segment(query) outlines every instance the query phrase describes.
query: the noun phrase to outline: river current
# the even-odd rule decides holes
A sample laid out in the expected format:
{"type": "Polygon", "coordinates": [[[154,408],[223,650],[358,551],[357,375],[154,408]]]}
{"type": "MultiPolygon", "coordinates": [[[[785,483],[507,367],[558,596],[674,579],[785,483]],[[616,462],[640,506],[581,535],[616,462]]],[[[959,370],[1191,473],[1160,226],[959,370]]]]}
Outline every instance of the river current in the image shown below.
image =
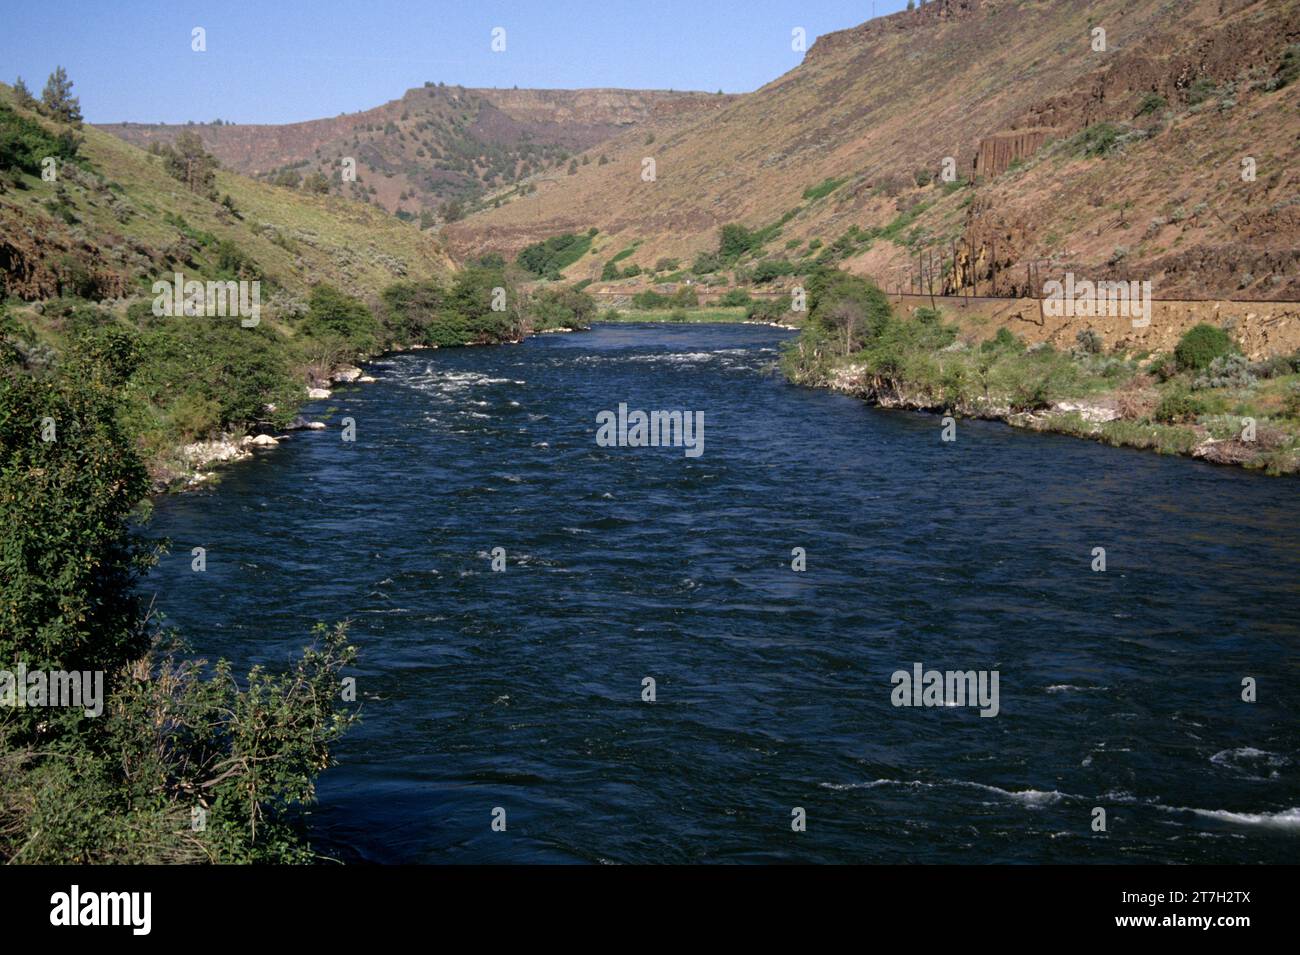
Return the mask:
{"type": "Polygon", "coordinates": [[[749,325],[602,325],[587,333],[536,337],[517,345],[412,352],[384,357],[367,367],[378,383],[343,387],[306,411],[331,423],[226,469],[219,485],[159,502],[150,531],[173,545],[146,583],[159,608],[201,655],[282,667],[307,643],[313,623],[351,620],[361,721],[336,748],[339,765],[323,773],[310,823],[319,850],[351,862],[1294,862],[1300,860],[1300,547],[1296,481],[981,422],[958,421],[955,441],[942,442],[940,419],[789,385],[774,368],[785,330],[749,325]],[[627,408],[703,413],[704,450],[599,445],[597,416],[627,408]],[[997,674],[997,715],[972,705],[900,706],[894,673],[932,670],[997,674]],[[191,571],[193,546],[207,548],[207,571],[191,571]],[[354,420],[356,441],[341,440],[346,417],[354,420]]]}

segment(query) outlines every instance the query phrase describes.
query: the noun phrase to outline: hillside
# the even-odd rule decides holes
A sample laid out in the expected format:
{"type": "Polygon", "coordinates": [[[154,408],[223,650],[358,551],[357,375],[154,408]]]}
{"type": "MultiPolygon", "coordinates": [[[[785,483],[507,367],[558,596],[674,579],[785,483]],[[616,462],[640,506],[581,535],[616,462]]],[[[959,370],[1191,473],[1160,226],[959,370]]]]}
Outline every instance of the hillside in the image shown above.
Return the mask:
{"type": "Polygon", "coordinates": [[[1072,270],[1094,279],[1151,279],[1156,298],[1300,300],[1299,82],[1288,82],[1300,68],[1300,0],[1099,0],[1065,3],[1036,0],[936,0],[928,5],[817,39],[800,66],[758,90],[671,123],[657,118],[598,147],[610,163],[580,162],[575,174],[535,183],[537,191],[451,224],[443,234],[458,259],[493,249],[509,253],[558,233],[601,230],[592,252],[565,270],[566,279],[598,279],[616,256],[618,269],[690,266],[700,253],[717,251],[720,226],[742,223],[756,242],[740,254],[700,263],[694,278],[708,284],[751,278],[754,264],[768,259],[767,276],[800,271],[813,262],[836,264],[891,288],[918,284],[921,255],[937,289],[1009,297],[1028,291],[1028,263],[1041,260],[1041,281],[1072,270]],[[1106,51],[1092,50],[1094,26],[1106,30],[1106,51]],[[1242,181],[1244,157],[1255,159],[1255,180],[1242,181]],[[952,157],[955,182],[943,180],[945,157],[952,157]],[[653,182],[641,177],[646,159],[656,163],[653,182]]]}
{"type": "MultiPolygon", "coordinates": [[[[219,244],[228,242],[246,259],[255,263],[264,286],[299,298],[324,277],[351,294],[373,294],[399,278],[428,278],[448,274],[452,265],[437,241],[380,210],[338,198],[313,196],[268,185],[219,169],[216,174],[216,194],[230,197],[232,208],[192,192],[165,172],[158,158],[88,125],[79,129],[78,161],[63,164],[59,182],[44,184],[36,174],[0,181],[0,277],[5,295],[33,301],[73,293],[94,300],[117,299],[146,293],[155,279],[177,270],[212,274],[219,244]]],[[[12,89],[0,85],[0,101],[14,109],[12,89]]],[[[39,121],[32,112],[17,110],[19,115],[39,121]]]]}
{"type": "Polygon", "coordinates": [[[304,401],[334,381],[354,382],[362,373],[348,364],[391,348],[432,347],[513,340],[538,329],[583,327],[595,304],[563,293],[522,295],[505,267],[456,269],[432,234],[365,203],[262,183],[213,167],[214,159],[190,142],[157,156],[75,121],[71,108],[22,106],[10,87],[0,90],[0,388],[57,374],[104,376],[121,386],[121,417],[159,485],[184,478],[209,461],[248,455],[245,443],[275,444],[268,432],[305,424],[294,416],[304,401]],[[173,285],[176,273],[183,274],[185,307],[165,309],[154,283],[173,285]]]}
{"type": "Polygon", "coordinates": [[[426,225],[447,201],[465,201],[512,185],[519,179],[564,166],[568,159],[654,117],[695,110],[728,99],[700,93],[605,89],[560,90],[476,89],[430,83],[376,108],[359,113],[283,125],[196,124],[188,126],[132,123],[106,124],[100,128],[141,147],[172,140],[184,129],[196,130],[224,166],[247,175],[293,182],[316,171],[324,174],[332,191],[414,218],[424,214],[426,225]],[[356,159],[356,182],[344,182],[341,174],[343,157],[356,159]]]}

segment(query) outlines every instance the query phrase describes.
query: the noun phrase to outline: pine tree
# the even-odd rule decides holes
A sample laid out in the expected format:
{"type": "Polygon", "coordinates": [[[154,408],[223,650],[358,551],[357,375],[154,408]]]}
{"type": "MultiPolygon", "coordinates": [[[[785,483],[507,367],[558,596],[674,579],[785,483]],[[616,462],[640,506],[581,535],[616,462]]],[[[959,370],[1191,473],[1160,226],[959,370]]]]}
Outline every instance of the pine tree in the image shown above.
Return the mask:
{"type": "Polygon", "coordinates": [[[21,76],[16,78],[13,88],[16,100],[19,106],[28,109],[34,109],[37,105],[37,101],[21,76]]]}
{"type": "Polygon", "coordinates": [[[78,98],[71,95],[73,85],[64,69],[59,65],[48,79],[42,94],[42,103],[46,112],[53,118],[78,125],[82,122],[78,98]]]}
{"type": "Polygon", "coordinates": [[[205,151],[202,139],[195,133],[188,130],[180,132],[172,146],[163,146],[160,151],[168,173],[185,184],[191,191],[201,194],[212,194],[215,181],[215,171],[218,165],[216,158],[205,151]]]}

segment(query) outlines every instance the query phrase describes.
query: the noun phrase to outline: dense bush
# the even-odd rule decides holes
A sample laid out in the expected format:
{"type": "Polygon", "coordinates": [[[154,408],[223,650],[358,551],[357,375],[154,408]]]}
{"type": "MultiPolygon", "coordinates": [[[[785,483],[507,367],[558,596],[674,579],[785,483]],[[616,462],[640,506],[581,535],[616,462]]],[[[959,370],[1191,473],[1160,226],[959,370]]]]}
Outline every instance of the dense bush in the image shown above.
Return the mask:
{"type": "Polygon", "coordinates": [[[307,336],[322,340],[335,340],[360,353],[371,353],[379,346],[379,325],[364,303],[343,293],[331,286],[321,283],[314,288],[310,296],[308,313],[302,325],[302,330],[307,336]]]}
{"type": "Polygon", "coordinates": [[[1263,88],[1268,91],[1274,91],[1279,90],[1297,81],[1300,77],[1300,44],[1292,44],[1285,50],[1273,77],[1263,84],[1263,88]]]}
{"type": "MultiPolygon", "coordinates": [[[[132,370],[133,350],[126,349],[115,367],[100,369],[81,364],[72,372],[38,379],[22,374],[0,377],[0,669],[11,670],[20,659],[31,669],[108,670],[116,680],[119,669],[150,646],[133,585],[150,563],[150,550],[128,532],[129,514],[149,488],[148,477],[119,414],[116,390],[132,370]]],[[[77,727],[81,711],[20,709],[7,710],[3,723],[14,742],[56,737],[77,727]]]]}
{"type": "Polygon", "coordinates": [[[1300,384],[1295,384],[1288,390],[1283,399],[1283,414],[1288,417],[1300,420],[1300,384]]]}
{"type": "Polygon", "coordinates": [[[1197,417],[1205,412],[1204,402],[1182,389],[1175,389],[1165,394],[1161,399],[1154,413],[1155,420],[1162,423],[1175,424],[1195,421],[1197,417]]]}
{"type": "Polygon", "coordinates": [[[813,201],[829,194],[839,187],[847,180],[842,178],[838,179],[829,177],[820,183],[805,190],[803,194],[803,199],[809,201],[813,201]]]}
{"type": "Polygon", "coordinates": [[[645,290],[632,295],[631,304],[634,309],[647,310],[663,308],[668,306],[671,300],[669,296],[653,290],[645,290]]]}
{"type": "Polygon", "coordinates": [[[867,279],[836,270],[822,269],[810,276],[808,286],[809,319],[829,335],[841,342],[843,354],[848,354],[879,334],[893,316],[886,294],[867,279]]]}
{"type": "Polygon", "coordinates": [[[440,324],[440,344],[490,343],[516,339],[521,334],[523,321],[519,293],[502,268],[466,268],[457,274],[449,292],[447,307],[443,312],[444,322],[440,324]],[[442,325],[456,324],[458,330],[455,335],[442,331],[442,325]],[[493,307],[496,303],[502,305],[499,310],[493,307]]]}
{"type": "Polygon", "coordinates": [[[752,279],[755,283],[764,284],[769,282],[778,277],[796,274],[799,270],[793,263],[779,259],[766,259],[757,263],[752,270],[752,279]]]}
{"type": "Polygon", "coordinates": [[[1159,94],[1154,92],[1148,92],[1142,99],[1135,115],[1142,116],[1163,111],[1167,106],[1167,100],[1159,94]]]}
{"type": "Polygon", "coordinates": [[[23,117],[4,104],[0,104],[0,169],[17,169],[32,175],[41,175],[41,161],[46,157],[53,157],[60,163],[75,159],[80,141],[70,130],[53,133],[40,123],[23,117]]]}
{"type": "Polygon", "coordinates": [[[284,423],[296,407],[302,388],[293,374],[290,351],[279,335],[264,324],[254,328],[242,328],[238,321],[195,317],[159,318],[139,335],[140,365],[131,379],[127,394],[143,400],[169,414],[176,411],[181,418],[176,422],[183,438],[202,436],[206,431],[227,430],[257,421],[284,423]]]}
{"type": "Polygon", "coordinates": [[[1227,332],[1220,328],[1202,322],[1186,332],[1179,341],[1173,354],[1179,370],[1206,370],[1215,359],[1228,354],[1234,350],[1233,342],[1227,332]]]}
{"type": "Polygon", "coordinates": [[[703,251],[698,253],[691,267],[691,272],[697,275],[705,275],[714,273],[723,268],[725,264],[722,257],[716,252],[703,251]]]}
{"type": "Polygon", "coordinates": [[[385,324],[394,341],[399,344],[435,344],[438,336],[432,331],[431,326],[440,321],[448,300],[447,290],[436,281],[396,283],[386,288],[381,295],[384,311],[385,324]]]}
{"type": "Polygon", "coordinates": [[[105,692],[99,717],[85,716],[85,707],[13,708],[0,720],[0,863],[306,862],[313,858],[301,825],[301,808],[313,800],[315,775],[330,764],[329,746],[354,719],[340,704],[339,675],[355,654],[341,629],[327,634],[283,677],[255,668],[240,687],[227,664],[218,663],[207,680],[203,663],[152,654],[158,634],[134,585],[155,557],[153,547],[139,536],[134,518],[150,483],[119,405],[142,351],[135,331],[109,327],[77,343],[61,367],[42,379],[23,374],[0,374],[0,667],[12,671],[20,659],[31,670],[102,673],[105,692]],[[189,827],[194,808],[207,813],[202,831],[189,827]]]}
{"type": "Polygon", "coordinates": [[[789,302],[776,299],[751,299],[747,305],[746,314],[746,319],[752,321],[779,323],[790,315],[789,302]]]}
{"type": "Polygon", "coordinates": [[[597,308],[595,300],[584,292],[572,287],[549,287],[541,290],[533,295],[528,304],[528,313],[534,330],[563,328],[576,330],[589,328],[597,308]]]}
{"type": "Polygon", "coordinates": [[[589,250],[597,230],[593,229],[584,234],[565,233],[528,246],[517,255],[517,263],[527,271],[535,275],[558,280],[563,270],[577,261],[589,250]]]}

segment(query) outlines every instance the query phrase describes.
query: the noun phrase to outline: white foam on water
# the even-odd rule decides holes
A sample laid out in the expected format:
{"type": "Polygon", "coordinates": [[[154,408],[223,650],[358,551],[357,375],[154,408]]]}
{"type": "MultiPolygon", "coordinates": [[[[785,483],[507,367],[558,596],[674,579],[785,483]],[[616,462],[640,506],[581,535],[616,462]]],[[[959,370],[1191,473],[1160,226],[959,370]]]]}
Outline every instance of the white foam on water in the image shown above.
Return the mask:
{"type": "Polygon", "coordinates": [[[863,789],[871,789],[883,786],[900,786],[916,788],[933,788],[944,785],[974,788],[993,793],[1012,800],[1028,808],[1040,808],[1055,804],[1068,795],[1055,790],[1047,791],[1032,789],[1014,791],[966,780],[946,780],[939,783],[930,783],[918,780],[909,780],[877,779],[869,782],[851,783],[820,783],[821,787],[839,791],[863,789]]]}
{"type": "Polygon", "coordinates": [[[1058,684],[1045,687],[1045,692],[1050,693],[1099,691],[1105,691],[1109,689],[1108,687],[1100,687],[1080,686],[1068,684],[1058,684]]]}
{"type": "Polygon", "coordinates": [[[1190,811],[1198,815],[1236,824],[1290,830],[1300,830],[1300,807],[1270,813],[1243,813],[1224,810],[1185,809],[1181,811],[1190,811]]]}

